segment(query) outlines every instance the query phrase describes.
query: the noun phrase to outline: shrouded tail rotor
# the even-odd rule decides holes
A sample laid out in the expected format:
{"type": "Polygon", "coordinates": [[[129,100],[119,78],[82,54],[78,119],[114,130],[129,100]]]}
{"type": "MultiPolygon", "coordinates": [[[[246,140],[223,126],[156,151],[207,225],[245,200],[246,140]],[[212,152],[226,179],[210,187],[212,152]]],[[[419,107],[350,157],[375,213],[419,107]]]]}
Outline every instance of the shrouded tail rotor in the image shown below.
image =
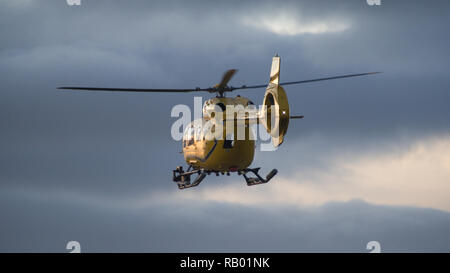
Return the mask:
{"type": "Polygon", "coordinates": [[[263,101],[261,116],[261,121],[269,134],[271,135],[273,144],[276,147],[282,144],[289,125],[289,118],[290,118],[288,101],[286,93],[281,85],[279,85],[280,73],[280,57],[277,55],[273,57],[269,83],[267,86],[263,101]]]}

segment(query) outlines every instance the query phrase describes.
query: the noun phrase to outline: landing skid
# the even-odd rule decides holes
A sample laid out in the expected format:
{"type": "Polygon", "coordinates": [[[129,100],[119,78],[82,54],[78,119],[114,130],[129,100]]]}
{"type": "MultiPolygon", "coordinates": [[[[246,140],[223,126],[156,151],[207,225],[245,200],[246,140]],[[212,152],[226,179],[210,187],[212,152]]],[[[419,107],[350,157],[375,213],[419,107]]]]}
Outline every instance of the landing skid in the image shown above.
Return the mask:
{"type": "MultiPolygon", "coordinates": [[[[178,166],[173,172],[173,181],[176,182],[179,189],[184,189],[194,187],[199,185],[206,176],[206,174],[216,173],[216,175],[223,174],[223,172],[207,171],[198,169],[192,170],[192,166],[189,166],[185,172],[182,166],[178,166]],[[196,178],[195,178],[191,184],[191,175],[195,175],[193,174],[197,174],[196,178]]],[[[265,179],[261,177],[258,173],[261,168],[248,168],[238,171],[238,175],[243,175],[245,179],[248,186],[250,186],[267,183],[278,173],[277,169],[273,169],[266,177],[265,179]],[[257,177],[248,177],[247,174],[252,173],[257,177]]],[[[229,173],[226,174],[229,175],[229,173]]]]}
{"type": "Polygon", "coordinates": [[[273,169],[266,177],[265,179],[261,177],[258,173],[260,168],[254,168],[252,169],[248,168],[243,170],[238,174],[242,174],[244,177],[246,181],[248,186],[250,186],[267,183],[268,182],[278,173],[277,169],[273,169]],[[248,178],[247,173],[252,172],[256,177],[249,177],[248,178]]]}
{"type": "Polygon", "coordinates": [[[186,172],[184,171],[182,166],[178,166],[174,171],[173,169],[173,181],[176,182],[179,189],[183,189],[198,186],[206,176],[206,173],[202,172],[202,170],[194,170],[190,171],[192,166],[189,166],[189,167],[186,172]],[[191,175],[193,175],[194,174],[198,174],[194,181],[191,184],[191,175]]]}

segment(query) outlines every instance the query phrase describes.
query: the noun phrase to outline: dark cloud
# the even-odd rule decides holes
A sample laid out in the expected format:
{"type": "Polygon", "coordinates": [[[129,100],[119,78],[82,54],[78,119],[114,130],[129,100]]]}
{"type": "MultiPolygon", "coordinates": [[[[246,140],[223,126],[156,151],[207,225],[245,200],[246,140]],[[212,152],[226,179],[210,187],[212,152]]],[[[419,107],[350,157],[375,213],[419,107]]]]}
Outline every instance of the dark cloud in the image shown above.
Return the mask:
{"type": "Polygon", "coordinates": [[[448,251],[450,239],[446,232],[450,226],[450,217],[448,213],[434,210],[403,207],[374,206],[360,201],[353,201],[346,203],[330,203],[324,206],[300,210],[283,207],[274,207],[267,209],[215,203],[196,203],[180,204],[175,202],[168,204],[160,204],[141,209],[113,208],[94,206],[88,202],[55,201],[37,196],[20,200],[11,195],[7,197],[2,196],[0,210],[2,218],[0,251],[13,252],[31,251],[48,252],[66,252],[65,245],[69,240],[76,240],[81,243],[82,251],[89,252],[227,252],[245,251],[258,252],[368,252],[365,245],[370,241],[379,241],[383,252],[405,251],[410,252],[448,251]]]}

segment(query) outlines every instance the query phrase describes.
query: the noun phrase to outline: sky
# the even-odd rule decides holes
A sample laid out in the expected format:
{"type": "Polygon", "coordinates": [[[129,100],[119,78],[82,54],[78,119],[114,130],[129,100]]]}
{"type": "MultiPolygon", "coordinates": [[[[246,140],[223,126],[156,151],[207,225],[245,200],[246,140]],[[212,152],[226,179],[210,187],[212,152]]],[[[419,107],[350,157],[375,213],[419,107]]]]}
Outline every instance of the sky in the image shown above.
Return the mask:
{"type": "MultiPolygon", "coordinates": [[[[333,1],[196,1],[149,1],[81,0],[81,6],[68,6],[66,1],[36,0],[0,0],[0,252],[66,252],[67,241],[79,241],[83,252],[366,252],[366,243],[378,240],[383,252],[450,252],[450,76],[448,27],[450,3],[446,1],[382,1],[380,6],[368,6],[365,0],[333,1]],[[58,86],[89,86],[147,88],[189,88],[214,86],[227,69],[239,69],[229,84],[236,86],[268,83],[271,60],[276,53],[281,56],[281,82],[373,71],[384,73],[363,77],[285,86],[292,115],[305,115],[303,120],[291,120],[285,141],[276,151],[266,152],[257,149],[252,167],[260,167],[264,175],[275,167],[280,172],[268,184],[248,187],[241,176],[209,177],[198,187],[180,191],[172,181],[171,170],[184,164],[181,142],[172,139],[170,129],[175,120],[170,114],[173,106],[183,104],[193,107],[194,96],[211,97],[208,93],[192,94],[132,93],[59,91],[58,86]]],[[[235,91],[257,103],[262,103],[264,89],[235,91]]]]}

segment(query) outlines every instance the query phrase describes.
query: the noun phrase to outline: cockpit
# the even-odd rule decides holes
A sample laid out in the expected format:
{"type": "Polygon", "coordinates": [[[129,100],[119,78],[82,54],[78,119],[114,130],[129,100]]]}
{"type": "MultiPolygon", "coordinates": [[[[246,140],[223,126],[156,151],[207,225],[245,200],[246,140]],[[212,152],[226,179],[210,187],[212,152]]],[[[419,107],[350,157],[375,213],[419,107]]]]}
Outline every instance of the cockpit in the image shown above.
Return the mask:
{"type": "Polygon", "coordinates": [[[191,122],[187,127],[184,133],[183,138],[183,147],[186,147],[194,144],[195,142],[196,141],[205,140],[206,136],[210,133],[214,133],[214,128],[215,126],[208,123],[202,122],[204,121],[196,120],[198,121],[191,122]]]}

